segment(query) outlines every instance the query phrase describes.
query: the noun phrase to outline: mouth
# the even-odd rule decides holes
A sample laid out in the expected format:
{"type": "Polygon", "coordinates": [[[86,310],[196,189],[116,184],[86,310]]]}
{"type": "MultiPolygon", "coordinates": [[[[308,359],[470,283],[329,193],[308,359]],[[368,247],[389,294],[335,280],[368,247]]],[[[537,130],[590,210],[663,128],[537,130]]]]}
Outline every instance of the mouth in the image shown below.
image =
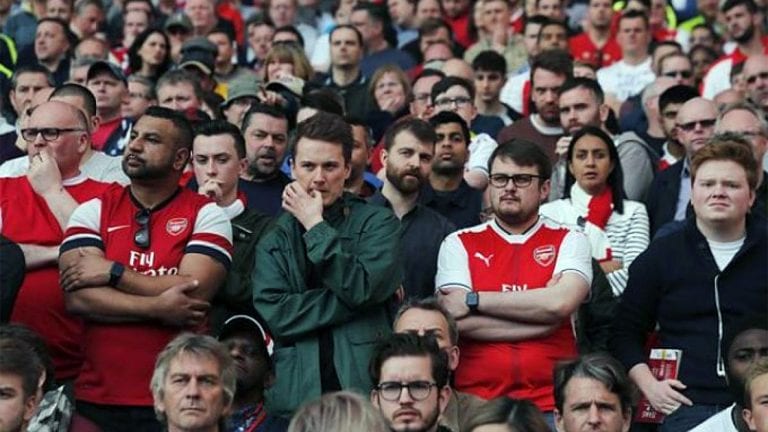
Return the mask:
{"type": "Polygon", "coordinates": [[[583,176],[586,179],[593,179],[597,178],[598,174],[594,172],[586,172],[588,173],[584,173],[583,176]]]}
{"type": "Polygon", "coordinates": [[[127,164],[133,166],[137,166],[146,164],[145,163],[145,161],[137,156],[132,154],[129,154],[125,156],[126,165],[127,164]]]}
{"type": "Polygon", "coordinates": [[[403,410],[397,411],[393,417],[393,420],[406,421],[408,420],[412,421],[421,417],[419,411],[408,409],[403,410]]]}

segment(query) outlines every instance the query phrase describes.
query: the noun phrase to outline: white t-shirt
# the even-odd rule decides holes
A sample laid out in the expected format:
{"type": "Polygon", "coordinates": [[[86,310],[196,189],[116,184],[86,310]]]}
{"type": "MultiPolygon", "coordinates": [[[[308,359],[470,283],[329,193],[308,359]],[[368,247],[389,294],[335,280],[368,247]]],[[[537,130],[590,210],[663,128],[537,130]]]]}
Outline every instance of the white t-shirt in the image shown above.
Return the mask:
{"type": "Polygon", "coordinates": [[[728,265],[744,243],[746,237],[742,237],[741,239],[730,242],[719,242],[711,240],[707,240],[708,244],[718,266],[721,271],[728,265]]]}
{"type": "Polygon", "coordinates": [[[738,432],[732,420],[732,412],[735,408],[735,403],[729,407],[719,412],[694,428],[689,431],[691,432],[738,432]]]}
{"type": "Polygon", "coordinates": [[[643,62],[636,65],[629,65],[623,60],[601,69],[597,71],[597,80],[604,92],[612,94],[620,101],[624,101],[631,97],[641,93],[643,89],[654,81],[656,77],[651,67],[651,58],[649,57],[643,62]]]}

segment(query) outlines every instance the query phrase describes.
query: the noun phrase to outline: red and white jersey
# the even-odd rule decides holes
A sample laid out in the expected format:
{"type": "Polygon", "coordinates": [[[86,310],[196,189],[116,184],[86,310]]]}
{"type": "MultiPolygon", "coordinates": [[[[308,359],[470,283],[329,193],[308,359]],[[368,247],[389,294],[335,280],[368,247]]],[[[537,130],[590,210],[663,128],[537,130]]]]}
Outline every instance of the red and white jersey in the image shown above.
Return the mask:
{"type": "MultiPolygon", "coordinates": [[[[445,239],[440,249],[436,279],[436,288],[461,288],[477,291],[514,292],[545,288],[546,284],[555,274],[573,272],[579,274],[591,285],[592,271],[589,241],[583,233],[572,231],[541,216],[536,224],[523,234],[516,235],[507,233],[494,221],[455,232],[445,239]]],[[[456,389],[487,399],[503,396],[530,399],[544,412],[554,410],[552,368],[557,361],[574,357],[578,354],[571,320],[566,320],[556,331],[547,337],[514,342],[483,342],[464,339],[460,341],[461,361],[455,375],[456,389]]]]}
{"type": "MultiPolygon", "coordinates": [[[[24,324],[42,336],[47,346],[53,362],[57,380],[71,380],[78,374],[82,363],[82,353],[81,349],[83,326],[82,320],[66,312],[62,290],[59,285],[59,274],[57,264],[26,271],[25,278],[15,301],[11,318],[12,322],[24,324]]],[[[45,200],[34,191],[26,176],[0,179],[0,233],[16,243],[44,246],[58,246],[64,238],[64,234],[45,200]]],[[[82,174],[63,182],[65,190],[80,204],[101,194],[108,188],[109,184],[95,181],[82,174]]]]}
{"type": "MultiPolygon", "coordinates": [[[[137,272],[152,276],[177,275],[181,259],[188,253],[205,254],[229,268],[231,262],[232,238],[230,222],[221,208],[207,198],[181,187],[169,200],[151,210],[149,221],[150,231],[150,247],[143,249],[135,244],[134,235],[140,227],[134,217],[143,208],[131,195],[129,187],[114,186],[99,198],[87,202],[77,208],[71,217],[61,249],[62,253],[77,247],[92,246],[103,250],[106,259],[123,263],[127,267],[137,272]]],[[[109,324],[89,321],[85,327],[84,359],[83,368],[75,383],[75,399],[99,404],[151,406],[152,402],[149,386],[156,356],[170,340],[180,332],[178,328],[164,326],[156,322],[109,324]]]]}
{"type": "Polygon", "coordinates": [[[569,39],[569,49],[573,60],[594,65],[597,69],[608,66],[622,59],[622,52],[614,36],[611,36],[602,48],[598,48],[586,32],[583,32],[569,39]]]}
{"type": "MultiPolygon", "coordinates": [[[[709,67],[702,80],[700,91],[703,98],[712,100],[721,92],[731,88],[731,71],[734,66],[744,62],[748,57],[738,47],[731,53],[723,56],[709,67]]],[[[762,40],[764,54],[768,54],[768,36],[764,36],[762,40]]]]}

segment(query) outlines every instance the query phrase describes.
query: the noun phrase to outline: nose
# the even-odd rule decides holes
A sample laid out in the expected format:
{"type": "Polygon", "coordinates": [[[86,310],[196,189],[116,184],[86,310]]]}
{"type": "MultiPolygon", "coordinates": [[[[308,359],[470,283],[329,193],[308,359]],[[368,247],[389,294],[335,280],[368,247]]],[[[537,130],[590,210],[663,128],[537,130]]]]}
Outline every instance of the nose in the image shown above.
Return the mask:
{"type": "Polygon", "coordinates": [[[218,171],[214,160],[212,158],[207,161],[205,168],[206,174],[210,177],[215,177],[218,171]]]}
{"type": "Polygon", "coordinates": [[[586,161],[585,161],[587,166],[594,166],[595,164],[595,159],[593,155],[587,155],[586,161]]]}
{"type": "Polygon", "coordinates": [[[409,390],[408,387],[403,387],[401,390],[399,401],[402,404],[410,404],[414,402],[413,398],[412,398],[409,390]]]}
{"type": "Polygon", "coordinates": [[[589,416],[588,420],[590,424],[595,425],[600,423],[600,419],[599,412],[597,405],[593,403],[590,407],[589,410],[589,416]]]}
{"type": "Polygon", "coordinates": [[[313,184],[320,185],[324,184],[325,182],[325,173],[324,173],[322,168],[321,167],[317,167],[314,173],[312,173],[312,180],[313,184]]]}

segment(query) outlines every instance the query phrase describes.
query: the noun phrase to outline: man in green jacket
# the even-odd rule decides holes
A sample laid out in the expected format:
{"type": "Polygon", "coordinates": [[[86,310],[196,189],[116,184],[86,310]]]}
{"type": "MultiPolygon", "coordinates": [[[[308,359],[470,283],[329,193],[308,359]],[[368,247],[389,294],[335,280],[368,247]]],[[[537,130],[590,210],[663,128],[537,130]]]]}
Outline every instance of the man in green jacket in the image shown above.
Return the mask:
{"type": "Polygon", "coordinates": [[[305,400],[314,399],[323,393],[345,389],[366,393],[372,387],[367,369],[374,346],[378,339],[391,333],[390,306],[395,292],[401,284],[401,267],[398,260],[399,240],[399,221],[388,209],[367,205],[363,200],[344,192],[344,181],[349,175],[353,140],[350,126],[339,116],[321,112],[298,125],[291,169],[296,181],[285,187],[282,205],[285,213],[278,218],[273,229],[257,246],[253,283],[255,308],[266,321],[275,339],[274,365],[277,383],[268,391],[269,412],[278,415],[291,415],[305,400]]]}

